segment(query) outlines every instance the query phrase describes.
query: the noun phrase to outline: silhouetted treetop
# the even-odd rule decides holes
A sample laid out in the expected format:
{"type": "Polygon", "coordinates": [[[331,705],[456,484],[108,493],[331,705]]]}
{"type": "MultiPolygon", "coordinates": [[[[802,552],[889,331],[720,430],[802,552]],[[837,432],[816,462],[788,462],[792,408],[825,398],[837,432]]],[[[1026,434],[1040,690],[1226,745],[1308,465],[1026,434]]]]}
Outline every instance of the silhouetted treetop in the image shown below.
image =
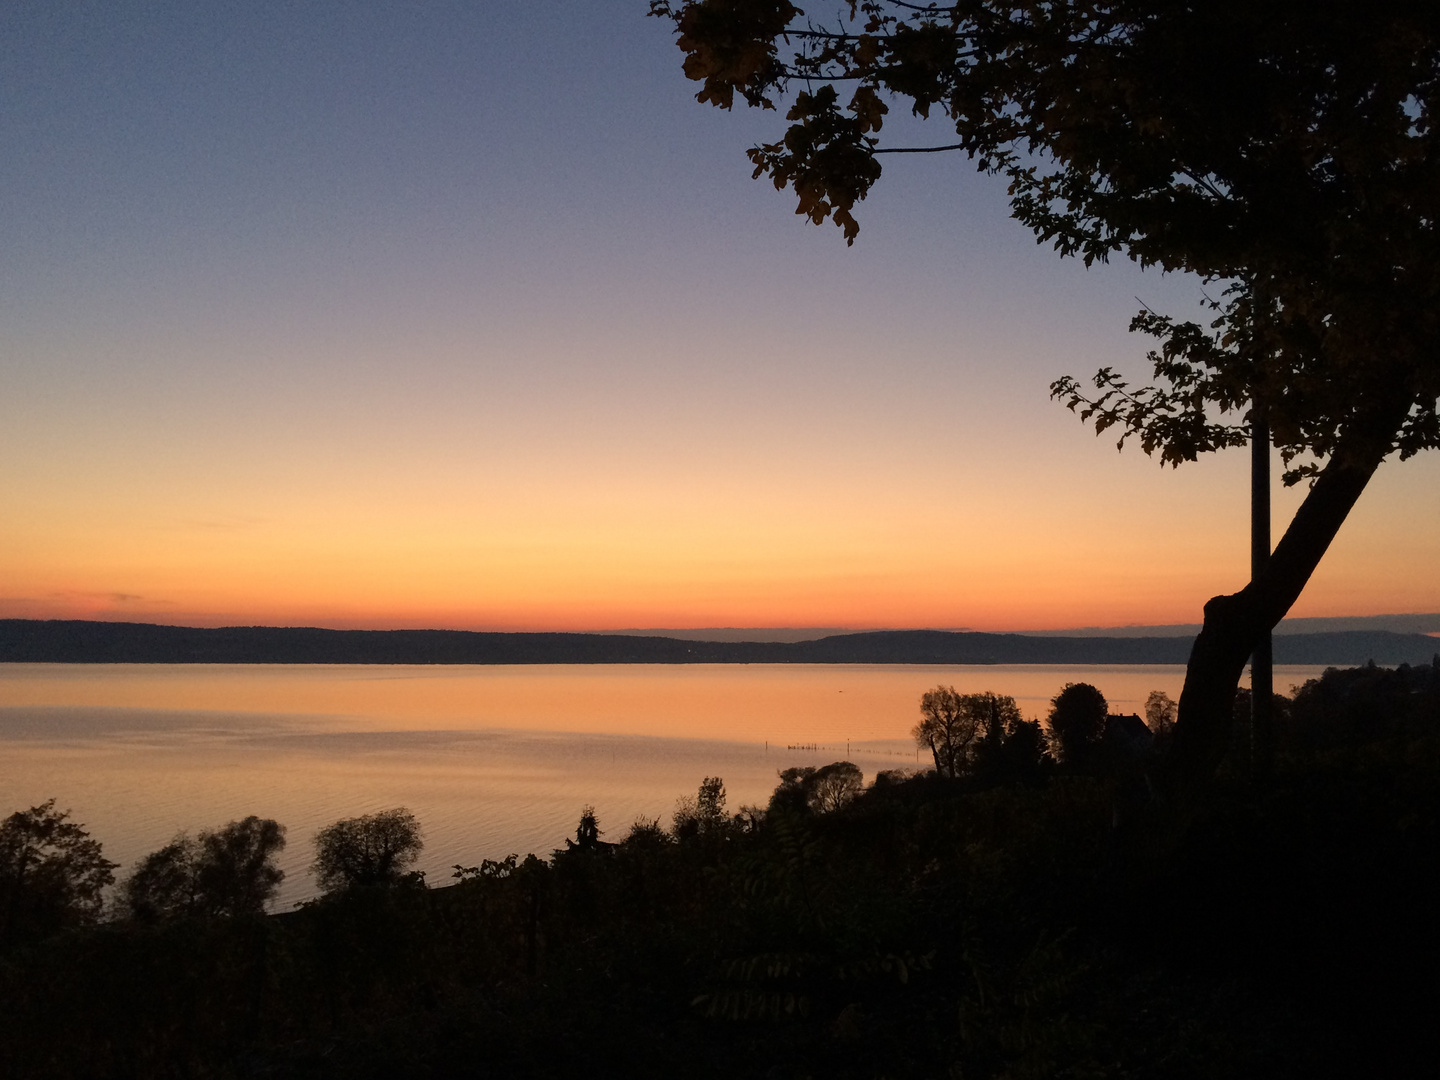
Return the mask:
{"type": "Polygon", "coordinates": [[[274,820],[251,815],[216,830],[203,831],[198,837],[199,853],[196,866],[197,886],[208,914],[236,916],[261,914],[274,898],[285,875],[275,864],[275,858],[286,846],[285,827],[274,820]]]}
{"type": "Polygon", "coordinates": [[[989,758],[992,764],[998,759],[1007,736],[1015,732],[1023,719],[1013,697],[987,692],[960,694],[951,686],[940,685],[923,694],[921,701],[921,721],[911,730],[918,747],[931,751],[937,773],[955,778],[972,770],[980,757],[989,758]]]}
{"type": "Polygon", "coordinates": [[[69,811],[56,811],[54,798],[40,805],[12,813],[0,823],[0,946],[39,937],[73,926],[94,922],[102,911],[104,889],[112,883],[116,864],[103,858],[101,844],[92,838],[83,826],[71,821],[69,811]]]}
{"type": "Polygon", "coordinates": [[[699,834],[715,835],[723,831],[728,822],[725,812],[726,796],[723,780],[719,777],[706,776],[702,781],[695,797],[683,796],[677,802],[672,821],[674,834],[678,839],[699,834]]]}
{"type": "Polygon", "coordinates": [[[1178,709],[1177,704],[1165,691],[1151,691],[1144,704],[1145,722],[1153,734],[1158,738],[1168,737],[1174,725],[1178,709]]]}
{"type": "Polygon", "coordinates": [[[1068,683],[1051,701],[1051,708],[1046,721],[1054,746],[1062,763],[1071,764],[1083,762],[1088,752],[1103,737],[1108,713],[1107,701],[1099,689],[1089,683],[1068,683]]]}
{"type": "Polygon", "coordinates": [[[420,824],[413,813],[405,808],[399,807],[336,822],[320,830],[315,839],[316,854],[312,871],[322,891],[333,892],[358,887],[390,885],[402,881],[418,858],[423,846],[420,824]]]}
{"type": "Polygon", "coordinates": [[[918,747],[931,751],[936,771],[942,775],[954,777],[960,774],[975,743],[981,734],[977,718],[964,708],[962,696],[951,686],[941,685],[923,693],[920,707],[921,719],[911,731],[918,747]]]}
{"type": "Polygon", "coordinates": [[[203,907],[197,872],[200,855],[199,843],[193,838],[182,834],[163,847],[143,857],[128,877],[121,882],[118,890],[121,913],[144,923],[199,914],[203,907]]]}

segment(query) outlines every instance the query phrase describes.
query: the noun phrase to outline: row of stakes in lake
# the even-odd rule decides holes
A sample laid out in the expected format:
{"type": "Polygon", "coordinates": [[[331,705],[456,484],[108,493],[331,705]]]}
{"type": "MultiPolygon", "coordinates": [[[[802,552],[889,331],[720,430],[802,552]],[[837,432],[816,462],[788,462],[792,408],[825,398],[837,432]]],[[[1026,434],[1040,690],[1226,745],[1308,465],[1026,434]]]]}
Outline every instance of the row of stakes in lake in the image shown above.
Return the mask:
{"type": "MultiPolygon", "coordinates": [[[[819,744],[811,743],[786,744],[786,750],[818,751],[826,748],[819,744]]],[[[888,756],[909,756],[908,752],[902,752],[890,750],[872,750],[865,751],[870,754],[882,754],[888,756]]],[[[851,743],[847,740],[845,753],[847,758],[851,755],[851,743]]],[[[764,747],[767,753],[769,745],[767,740],[764,747]]],[[[919,754],[917,749],[916,756],[918,761],[919,754]]]]}

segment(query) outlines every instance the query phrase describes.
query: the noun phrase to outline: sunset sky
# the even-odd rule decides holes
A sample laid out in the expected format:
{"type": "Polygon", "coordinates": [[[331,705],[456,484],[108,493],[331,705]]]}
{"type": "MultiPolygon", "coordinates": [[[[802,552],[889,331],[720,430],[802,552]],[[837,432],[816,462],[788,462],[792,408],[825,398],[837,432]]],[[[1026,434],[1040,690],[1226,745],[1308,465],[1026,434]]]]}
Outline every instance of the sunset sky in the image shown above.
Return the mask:
{"type": "MultiPolygon", "coordinates": [[[[1143,375],[1145,343],[1125,331],[1138,302],[1188,316],[1202,297],[1198,281],[1061,260],[1008,218],[1003,186],[954,154],[887,159],[854,245],[795,216],[793,196],[751,179],[745,148],[782,130],[777,114],[725,113],[695,104],[667,23],[644,18],[645,0],[342,3],[9,2],[0,22],[0,617],[489,629],[751,626],[1042,628],[1197,621],[1205,598],[1241,586],[1247,575],[1248,454],[1238,450],[1174,471],[1092,432],[1047,396],[1052,379],[1111,365],[1143,375]]],[[[1299,616],[1440,611],[1440,463],[1434,455],[1384,466],[1293,613],[1299,616]]],[[[895,121],[896,142],[947,142],[944,126],[895,121]]],[[[1299,493],[1276,494],[1277,535],[1299,493]]]]}

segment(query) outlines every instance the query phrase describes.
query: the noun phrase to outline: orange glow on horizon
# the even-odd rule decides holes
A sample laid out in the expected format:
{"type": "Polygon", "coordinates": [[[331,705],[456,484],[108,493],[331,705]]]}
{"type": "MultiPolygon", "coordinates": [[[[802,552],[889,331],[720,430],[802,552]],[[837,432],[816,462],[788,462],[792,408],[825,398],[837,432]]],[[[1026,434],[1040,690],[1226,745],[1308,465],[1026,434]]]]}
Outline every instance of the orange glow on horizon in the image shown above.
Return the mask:
{"type": "MultiPolygon", "coordinates": [[[[545,631],[729,627],[965,628],[995,631],[1199,622],[1206,599],[1241,587],[1248,576],[1245,456],[1227,453],[1174,472],[1065,428],[1018,452],[997,442],[942,456],[914,433],[886,432],[875,454],[828,466],[819,452],[772,459],[752,448],[725,445],[646,457],[629,449],[622,431],[588,457],[571,447],[563,464],[544,451],[497,466],[426,445],[401,462],[373,456],[330,465],[315,447],[290,447],[298,462],[288,471],[270,457],[193,475],[98,459],[88,473],[44,459],[0,479],[0,498],[27,507],[0,536],[0,617],[127,620],[201,626],[261,625],[545,631]]],[[[1428,458],[1381,470],[1297,605],[1293,615],[1362,615],[1440,611],[1440,580],[1428,572],[1440,506],[1413,493],[1440,478],[1440,463],[1428,458]]],[[[1277,534],[1304,492],[1276,491],[1277,534]]]]}

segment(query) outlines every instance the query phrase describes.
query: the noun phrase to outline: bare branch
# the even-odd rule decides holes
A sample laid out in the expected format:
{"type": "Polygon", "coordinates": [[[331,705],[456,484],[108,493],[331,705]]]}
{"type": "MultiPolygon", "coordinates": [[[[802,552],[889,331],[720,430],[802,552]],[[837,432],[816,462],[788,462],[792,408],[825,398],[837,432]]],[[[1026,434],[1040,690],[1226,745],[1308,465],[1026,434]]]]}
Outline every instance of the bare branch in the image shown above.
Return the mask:
{"type": "Polygon", "coordinates": [[[895,153],[936,153],[964,149],[964,144],[957,144],[929,147],[907,147],[875,148],[870,151],[874,154],[895,153]]]}

